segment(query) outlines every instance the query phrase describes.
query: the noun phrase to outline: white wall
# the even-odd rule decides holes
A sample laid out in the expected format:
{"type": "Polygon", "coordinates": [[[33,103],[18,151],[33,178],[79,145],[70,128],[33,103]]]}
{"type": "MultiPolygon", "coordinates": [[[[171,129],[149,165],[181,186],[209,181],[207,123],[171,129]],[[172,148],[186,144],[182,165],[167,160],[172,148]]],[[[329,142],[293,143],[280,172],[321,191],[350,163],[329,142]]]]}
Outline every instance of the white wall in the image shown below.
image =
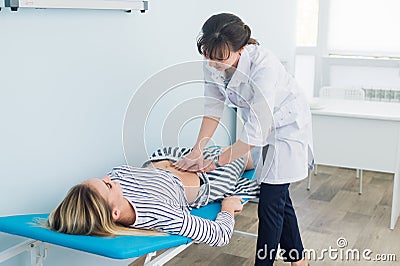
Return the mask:
{"type": "MultiPolygon", "coordinates": [[[[0,13],[0,152],[0,166],[2,183],[0,187],[0,215],[45,212],[50,212],[64,196],[68,188],[88,177],[101,177],[113,166],[124,163],[122,137],[124,114],[133,93],[148,77],[165,67],[185,61],[201,59],[196,50],[195,41],[203,22],[212,14],[224,11],[238,14],[250,25],[256,38],[264,45],[272,49],[283,60],[289,62],[289,68],[293,68],[293,57],[295,49],[295,0],[275,1],[271,0],[243,1],[201,1],[155,0],[150,2],[149,11],[145,14],[116,11],[72,10],[35,10],[21,9],[16,13],[4,8],[0,13]]],[[[118,261],[113,262],[99,257],[52,246],[46,265],[121,265],[118,261]]],[[[21,239],[0,234],[0,251],[21,239]]],[[[1,265],[24,265],[28,256],[19,256],[1,265]]],[[[186,130],[186,141],[194,140],[198,130],[193,123],[191,132],[186,130]]],[[[139,165],[144,158],[136,158],[139,165]]],[[[226,141],[221,133],[220,142],[226,141]]]]}

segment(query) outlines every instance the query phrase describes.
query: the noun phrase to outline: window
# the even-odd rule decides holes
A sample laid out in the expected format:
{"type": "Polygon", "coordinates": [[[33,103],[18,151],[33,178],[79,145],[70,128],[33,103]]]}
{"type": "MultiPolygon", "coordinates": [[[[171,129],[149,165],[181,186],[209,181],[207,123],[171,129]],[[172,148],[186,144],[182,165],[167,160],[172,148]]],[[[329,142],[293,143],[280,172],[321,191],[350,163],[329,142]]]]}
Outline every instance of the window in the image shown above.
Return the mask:
{"type": "Polygon", "coordinates": [[[313,97],[314,87],[315,65],[315,56],[317,48],[318,18],[318,14],[319,0],[297,0],[297,14],[296,23],[297,27],[296,32],[296,36],[297,54],[295,60],[295,76],[298,83],[304,90],[309,99],[313,97]]]}
{"type": "Polygon", "coordinates": [[[334,86],[354,88],[361,88],[393,90],[400,90],[400,35],[397,28],[400,23],[400,0],[297,0],[297,43],[295,76],[299,83],[305,90],[308,96],[317,96],[321,87],[326,86],[334,86]]]}
{"type": "Polygon", "coordinates": [[[296,38],[297,46],[308,47],[315,47],[317,44],[318,19],[318,0],[297,0],[297,16],[296,23],[297,27],[296,34],[296,38]]]}
{"type": "Polygon", "coordinates": [[[400,18],[399,14],[400,8],[400,0],[331,0],[329,3],[328,26],[328,54],[355,55],[393,57],[400,56],[400,36],[398,28],[400,24],[400,18]]]}

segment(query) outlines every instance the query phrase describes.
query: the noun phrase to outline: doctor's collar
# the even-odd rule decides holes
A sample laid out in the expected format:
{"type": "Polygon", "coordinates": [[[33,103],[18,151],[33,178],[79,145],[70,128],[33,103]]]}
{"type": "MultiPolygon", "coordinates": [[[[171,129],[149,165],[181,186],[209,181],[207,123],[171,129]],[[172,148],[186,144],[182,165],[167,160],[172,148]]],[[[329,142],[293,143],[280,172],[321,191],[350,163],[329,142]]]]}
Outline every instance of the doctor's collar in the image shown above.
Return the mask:
{"type": "Polygon", "coordinates": [[[238,86],[242,83],[248,83],[249,79],[250,71],[250,56],[246,46],[243,50],[240,57],[237,67],[233,75],[229,84],[233,87],[237,87],[238,86]]]}

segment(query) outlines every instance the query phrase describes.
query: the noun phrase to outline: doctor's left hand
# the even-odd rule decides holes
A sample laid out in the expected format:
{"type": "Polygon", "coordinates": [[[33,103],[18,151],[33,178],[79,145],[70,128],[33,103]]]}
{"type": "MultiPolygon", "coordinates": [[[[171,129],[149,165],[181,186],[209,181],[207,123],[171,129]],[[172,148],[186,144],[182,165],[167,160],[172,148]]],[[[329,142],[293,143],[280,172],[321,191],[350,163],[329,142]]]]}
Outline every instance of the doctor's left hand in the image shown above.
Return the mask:
{"type": "Polygon", "coordinates": [[[178,161],[174,163],[173,164],[174,167],[180,170],[192,172],[198,172],[202,169],[204,168],[203,163],[204,162],[203,155],[202,151],[198,149],[193,149],[190,153],[178,161]]]}

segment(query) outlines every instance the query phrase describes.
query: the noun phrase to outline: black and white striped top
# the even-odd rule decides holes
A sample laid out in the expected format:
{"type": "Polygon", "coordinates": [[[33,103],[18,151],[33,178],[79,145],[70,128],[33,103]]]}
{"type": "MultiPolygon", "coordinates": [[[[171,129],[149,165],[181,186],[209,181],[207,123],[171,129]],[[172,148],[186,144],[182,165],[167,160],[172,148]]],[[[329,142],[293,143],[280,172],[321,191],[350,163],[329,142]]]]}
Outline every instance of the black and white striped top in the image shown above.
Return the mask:
{"type": "Polygon", "coordinates": [[[169,172],[160,169],[152,168],[140,168],[129,166],[122,166],[115,168],[108,174],[112,180],[117,180],[121,185],[124,197],[128,199],[131,203],[136,213],[136,220],[132,227],[143,229],[155,229],[159,231],[185,236],[190,238],[197,242],[203,242],[212,246],[220,246],[228,244],[233,232],[234,224],[234,218],[229,212],[220,212],[215,221],[208,220],[191,214],[181,181],[169,172]]]}

